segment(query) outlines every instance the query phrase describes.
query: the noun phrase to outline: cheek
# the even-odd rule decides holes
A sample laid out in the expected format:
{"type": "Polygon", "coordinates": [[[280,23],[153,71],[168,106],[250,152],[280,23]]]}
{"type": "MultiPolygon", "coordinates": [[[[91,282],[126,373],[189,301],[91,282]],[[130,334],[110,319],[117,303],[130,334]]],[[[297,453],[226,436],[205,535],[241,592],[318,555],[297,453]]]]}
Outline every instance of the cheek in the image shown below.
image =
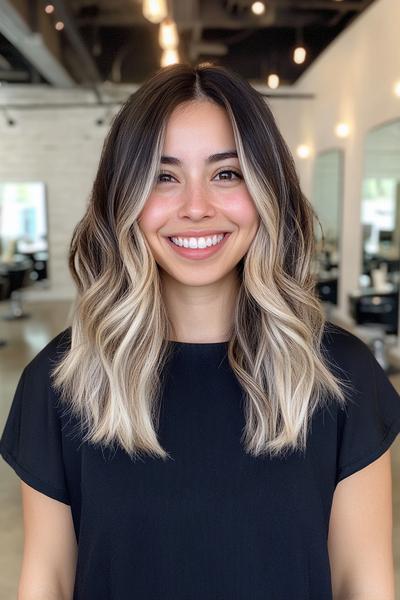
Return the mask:
{"type": "Polygon", "coordinates": [[[152,232],[156,231],[162,227],[168,218],[168,213],[165,200],[156,196],[149,196],[143,209],[138,218],[139,225],[143,232],[152,232]]]}
{"type": "Polygon", "coordinates": [[[228,215],[232,222],[236,223],[243,228],[251,228],[257,225],[259,221],[259,216],[255,206],[251,197],[248,193],[239,193],[235,195],[232,195],[226,203],[225,208],[228,215]]]}

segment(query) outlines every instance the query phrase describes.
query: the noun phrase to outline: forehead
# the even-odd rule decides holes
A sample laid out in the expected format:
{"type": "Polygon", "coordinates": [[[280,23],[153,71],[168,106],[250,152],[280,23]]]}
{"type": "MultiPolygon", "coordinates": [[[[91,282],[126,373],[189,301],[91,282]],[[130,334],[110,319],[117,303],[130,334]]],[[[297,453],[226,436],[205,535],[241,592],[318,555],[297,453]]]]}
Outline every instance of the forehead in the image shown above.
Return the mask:
{"type": "Polygon", "coordinates": [[[174,109],[167,122],[164,143],[164,151],[172,152],[185,151],[204,148],[219,151],[235,148],[234,134],[229,117],[225,109],[213,102],[206,100],[197,100],[183,103],[174,109]]]}

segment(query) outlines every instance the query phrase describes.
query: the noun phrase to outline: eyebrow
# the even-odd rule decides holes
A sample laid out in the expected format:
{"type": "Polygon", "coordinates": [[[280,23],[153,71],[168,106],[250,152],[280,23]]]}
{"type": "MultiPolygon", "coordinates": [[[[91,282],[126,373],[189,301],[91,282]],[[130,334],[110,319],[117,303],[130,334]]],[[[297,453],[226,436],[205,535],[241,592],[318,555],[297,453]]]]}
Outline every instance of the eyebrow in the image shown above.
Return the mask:
{"type": "MultiPolygon", "coordinates": [[[[237,152],[234,150],[213,154],[208,157],[205,162],[208,164],[220,161],[231,158],[238,158],[237,152]]],[[[178,166],[182,165],[181,161],[177,158],[169,156],[161,156],[161,161],[160,159],[161,164],[165,164],[178,166]]]]}

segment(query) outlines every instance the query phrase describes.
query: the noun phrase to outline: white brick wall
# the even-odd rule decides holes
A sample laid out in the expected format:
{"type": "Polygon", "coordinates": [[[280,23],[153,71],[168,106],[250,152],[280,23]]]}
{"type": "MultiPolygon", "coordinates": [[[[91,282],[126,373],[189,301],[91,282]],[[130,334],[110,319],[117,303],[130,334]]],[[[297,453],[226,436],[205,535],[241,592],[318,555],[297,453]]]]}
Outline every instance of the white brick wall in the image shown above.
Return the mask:
{"type": "Polygon", "coordinates": [[[50,287],[44,291],[33,287],[26,291],[26,298],[73,298],[75,289],[67,267],[68,248],[73,228],[83,214],[96,171],[103,141],[109,127],[107,123],[102,126],[96,125],[96,119],[105,115],[108,109],[95,106],[81,107],[27,108],[26,104],[93,101],[93,93],[87,91],[65,90],[27,86],[0,86],[0,107],[22,103],[26,108],[7,108],[7,115],[17,122],[13,127],[7,125],[5,115],[0,108],[0,181],[22,181],[37,180],[46,182],[47,192],[49,248],[49,271],[50,287]]]}

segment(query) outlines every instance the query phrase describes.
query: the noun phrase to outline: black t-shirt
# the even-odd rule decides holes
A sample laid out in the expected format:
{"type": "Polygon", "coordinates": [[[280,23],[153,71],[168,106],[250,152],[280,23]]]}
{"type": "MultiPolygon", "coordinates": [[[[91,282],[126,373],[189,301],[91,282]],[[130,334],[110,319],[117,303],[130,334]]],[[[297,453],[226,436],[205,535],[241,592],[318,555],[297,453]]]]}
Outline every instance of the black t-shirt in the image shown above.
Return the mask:
{"type": "Polygon", "coordinates": [[[70,506],[79,549],[73,600],[292,600],[332,600],[331,575],[327,546],[329,518],[336,483],[374,461],[390,447],[400,429],[400,397],[367,346],[358,337],[328,322],[323,336],[324,352],[332,366],[345,372],[355,387],[346,411],[334,404],[314,412],[306,453],[292,452],[282,459],[256,458],[246,454],[240,442],[244,427],[243,394],[226,358],[227,343],[175,343],[162,388],[159,439],[174,460],[150,458],[132,462],[122,448],[108,454],[103,448],[79,441],[73,421],[64,413],[49,382],[49,367],[70,341],[70,328],[57,335],[26,367],[20,379],[0,443],[0,452],[22,480],[39,491],[70,506]]]}

